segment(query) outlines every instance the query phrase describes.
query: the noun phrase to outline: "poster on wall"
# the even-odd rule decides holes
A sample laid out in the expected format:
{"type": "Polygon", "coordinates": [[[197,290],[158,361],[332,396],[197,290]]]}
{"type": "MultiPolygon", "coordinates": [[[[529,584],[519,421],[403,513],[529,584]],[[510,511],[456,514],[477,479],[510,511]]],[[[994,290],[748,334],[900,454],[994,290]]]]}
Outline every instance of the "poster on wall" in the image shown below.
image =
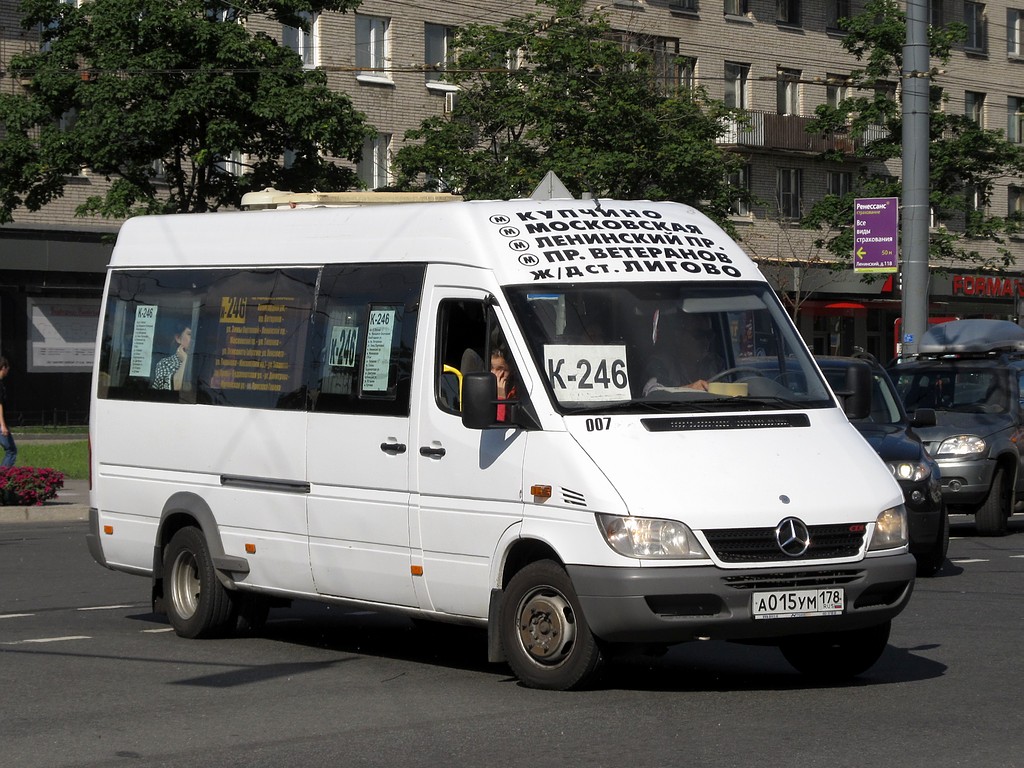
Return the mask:
{"type": "Polygon", "coordinates": [[[25,369],[29,372],[44,373],[89,372],[92,368],[101,303],[99,299],[36,299],[28,298],[27,303],[28,325],[29,331],[27,344],[25,369]]]}

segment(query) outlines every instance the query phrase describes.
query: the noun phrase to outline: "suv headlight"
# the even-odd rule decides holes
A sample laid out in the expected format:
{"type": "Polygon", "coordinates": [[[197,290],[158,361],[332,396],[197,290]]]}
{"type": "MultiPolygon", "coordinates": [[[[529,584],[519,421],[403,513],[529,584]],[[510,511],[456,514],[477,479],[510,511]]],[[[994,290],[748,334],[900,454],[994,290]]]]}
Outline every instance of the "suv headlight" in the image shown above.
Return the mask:
{"type": "Polygon", "coordinates": [[[931,472],[929,467],[926,463],[920,462],[894,461],[885,462],[897,480],[904,481],[920,482],[925,480],[930,476],[931,472]]]}
{"type": "Polygon", "coordinates": [[[687,525],[673,520],[597,514],[597,523],[607,543],[618,553],[632,558],[649,559],[708,559],[707,554],[687,525]]]}
{"type": "Polygon", "coordinates": [[[947,456],[970,456],[983,455],[987,453],[987,444],[983,438],[973,435],[956,435],[943,440],[936,453],[936,457],[947,456]]]}
{"type": "Polygon", "coordinates": [[[868,549],[869,551],[896,548],[907,544],[908,539],[907,528],[907,519],[905,507],[901,505],[884,510],[876,518],[874,531],[868,549]]]}

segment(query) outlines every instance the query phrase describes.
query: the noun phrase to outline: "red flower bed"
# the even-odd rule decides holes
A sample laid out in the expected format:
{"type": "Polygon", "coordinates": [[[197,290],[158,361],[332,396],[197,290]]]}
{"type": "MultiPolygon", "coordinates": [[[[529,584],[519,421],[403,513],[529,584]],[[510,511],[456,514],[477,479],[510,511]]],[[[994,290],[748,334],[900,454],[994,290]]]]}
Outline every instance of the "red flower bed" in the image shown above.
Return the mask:
{"type": "Polygon", "coordinates": [[[51,468],[14,467],[12,468],[0,468],[0,502],[4,505],[40,505],[45,501],[56,498],[58,492],[64,485],[64,474],[51,468]]]}

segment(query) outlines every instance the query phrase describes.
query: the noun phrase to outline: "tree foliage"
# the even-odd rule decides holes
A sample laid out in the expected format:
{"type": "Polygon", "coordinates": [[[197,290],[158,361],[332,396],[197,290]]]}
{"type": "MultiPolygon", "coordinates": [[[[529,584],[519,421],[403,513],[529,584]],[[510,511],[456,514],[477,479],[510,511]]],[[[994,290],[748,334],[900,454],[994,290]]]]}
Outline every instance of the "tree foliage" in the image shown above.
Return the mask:
{"type": "Polygon", "coordinates": [[[538,11],[497,25],[470,25],[459,30],[455,42],[458,63],[444,74],[447,82],[459,87],[451,114],[427,118],[405,137],[413,141],[395,155],[400,181],[406,187],[426,177],[428,187],[457,192],[472,198],[510,198],[529,194],[548,171],[554,171],[574,194],[586,193],[621,198],[670,199],[697,205],[726,225],[730,203],[745,192],[728,187],[726,173],[742,159],[719,148],[714,140],[723,133],[724,105],[709,101],[700,89],[687,90],[660,78],[641,38],[632,53],[600,12],[585,14],[582,0],[538,0],[538,11]]]}
{"type": "Polygon", "coordinates": [[[353,9],[359,0],[231,0],[93,0],[78,7],[58,0],[22,0],[23,27],[42,30],[40,49],[12,57],[11,75],[28,84],[24,95],[0,95],[0,223],[8,221],[19,207],[35,210],[63,195],[68,177],[84,168],[110,179],[109,191],[80,205],[77,214],[122,217],[143,213],[203,211],[237,204],[242,192],[271,185],[296,190],[345,189],[357,182],[351,170],[324,159],[324,154],[357,161],[368,128],[346,95],[329,91],[324,71],[304,69],[299,55],[263,33],[249,31],[245,22],[257,15],[308,31],[309,13],[353,9]],[[240,177],[224,168],[234,152],[252,158],[240,177]],[[280,161],[286,152],[295,159],[286,170],[280,161]]]}
{"type": "MultiPolygon", "coordinates": [[[[803,225],[827,232],[818,243],[848,264],[853,255],[853,207],[855,197],[902,196],[902,180],[883,165],[902,156],[902,114],[895,87],[903,68],[902,54],[906,36],[906,15],[895,0],[871,0],[860,15],[839,21],[846,34],[841,44],[864,65],[850,73],[848,83],[856,93],[833,107],[821,104],[808,131],[848,133],[858,142],[854,158],[863,161],[855,190],[843,197],[829,196],[814,204],[803,225]]],[[[935,219],[949,225],[930,232],[930,257],[945,263],[958,261],[988,267],[1006,267],[1014,260],[1009,250],[1002,246],[1007,234],[1021,231],[1021,221],[992,212],[989,204],[997,181],[1011,177],[1024,177],[1024,151],[1021,146],[1007,141],[1002,131],[985,129],[968,116],[946,111],[941,93],[940,71],[933,68],[929,74],[932,94],[930,114],[930,202],[935,219]],[[980,255],[976,245],[983,240],[994,242],[1001,257],[994,263],[980,255]]],[[[930,56],[945,65],[955,45],[965,39],[965,25],[953,23],[929,29],[930,56]]],[[[845,159],[834,152],[831,159],[845,159]]]]}

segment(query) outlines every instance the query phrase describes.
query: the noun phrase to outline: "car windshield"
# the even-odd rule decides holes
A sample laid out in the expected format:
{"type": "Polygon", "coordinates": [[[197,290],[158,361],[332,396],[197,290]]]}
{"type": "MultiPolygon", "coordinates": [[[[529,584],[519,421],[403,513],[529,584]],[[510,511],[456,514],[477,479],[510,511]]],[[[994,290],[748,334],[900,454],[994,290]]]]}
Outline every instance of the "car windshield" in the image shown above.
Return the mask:
{"type": "Polygon", "coordinates": [[[1005,374],[996,369],[956,365],[941,365],[934,368],[917,367],[901,372],[897,368],[895,377],[897,389],[907,411],[911,413],[920,408],[929,408],[939,411],[949,411],[971,413],[1003,413],[1009,411],[1009,389],[1005,374]]]}
{"type": "Polygon", "coordinates": [[[769,287],[760,283],[729,284],[654,283],[646,284],[544,287],[522,286],[505,290],[553,402],[562,412],[760,410],[830,407],[835,404],[786,313],[769,287]]]}

